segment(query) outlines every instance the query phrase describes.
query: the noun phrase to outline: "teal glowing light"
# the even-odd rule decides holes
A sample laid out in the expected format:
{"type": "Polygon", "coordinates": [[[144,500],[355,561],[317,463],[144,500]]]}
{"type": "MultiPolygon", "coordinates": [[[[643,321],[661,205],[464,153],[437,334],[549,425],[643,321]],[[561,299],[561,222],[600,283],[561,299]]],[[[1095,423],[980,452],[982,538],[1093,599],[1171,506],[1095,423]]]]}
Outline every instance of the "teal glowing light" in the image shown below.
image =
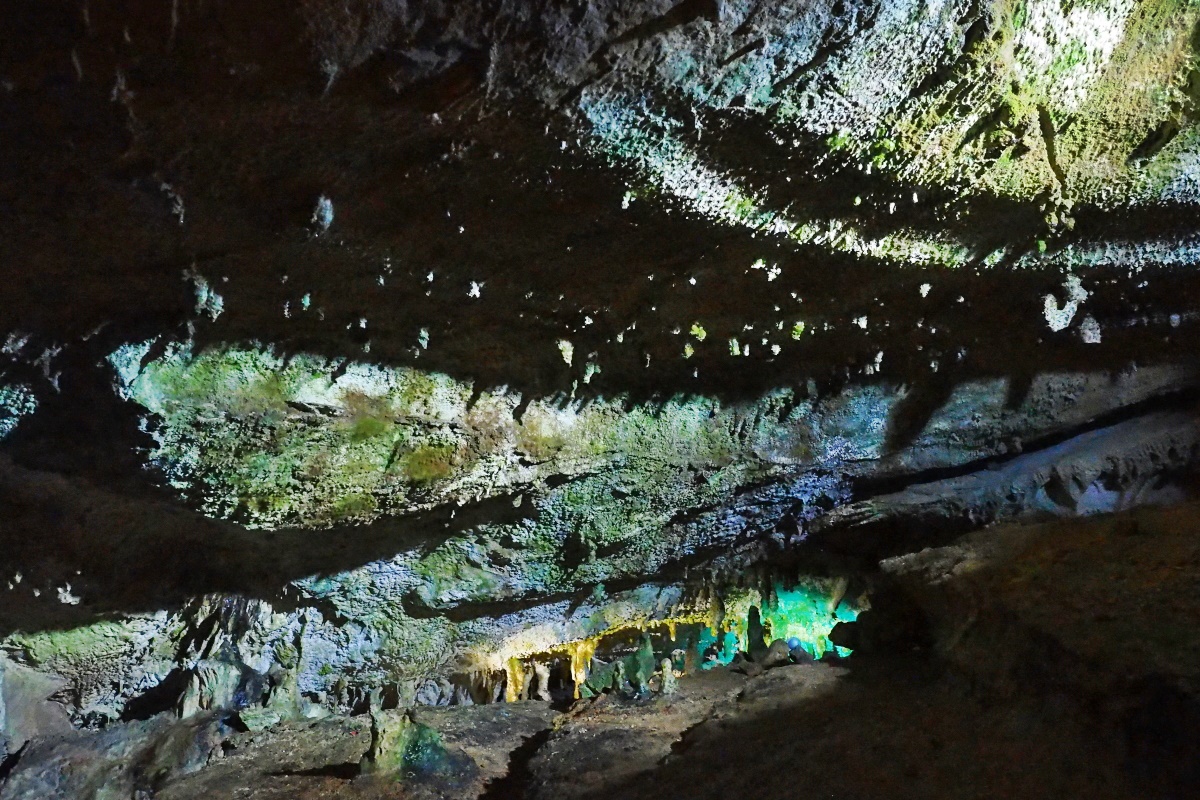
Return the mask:
{"type": "Polygon", "coordinates": [[[845,584],[838,584],[832,596],[811,586],[799,585],[792,589],[785,589],[778,582],[774,586],[774,602],[768,603],[763,613],[764,628],[769,628],[768,639],[798,639],[802,647],[817,660],[832,648],[841,657],[851,654],[849,649],[833,645],[828,638],[829,633],[837,622],[853,622],[864,608],[859,604],[866,602],[842,597],[845,584]]]}
{"type": "Polygon", "coordinates": [[[827,637],[838,622],[853,622],[869,605],[866,596],[848,597],[846,579],[806,578],[787,589],[782,582],[774,582],[769,596],[765,600],[758,590],[741,591],[724,597],[725,627],[720,630],[705,627],[699,634],[696,645],[702,669],[709,669],[719,664],[729,664],[738,651],[750,652],[777,639],[796,641],[813,659],[819,659],[831,650],[840,657],[850,656],[851,650],[834,645],[827,637]],[[751,642],[751,616],[760,615],[762,642],[751,642]],[[704,661],[705,655],[715,646],[717,651],[716,660],[704,661]]]}
{"type": "Polygon", "coordinates": [[[0,440],[8,435],[17,425],[22,418],[35,412],[38,404],[37,399],[33,392],[28,386],[21,384],[0,385],[0,440]]]}
{"type": "Polygon", "coordinates": [[[739,638],[736,632],[732,630],[716,632],[706,627],[701,630],[697,643],[697,649],[701,659],[701,669],[710,669],[718,665],[727,665],[732,661],[739,649],[739,638]],[[718,650],[716,660],[704,660],[704,654],[710,650],[715,644],[718,650]]]}

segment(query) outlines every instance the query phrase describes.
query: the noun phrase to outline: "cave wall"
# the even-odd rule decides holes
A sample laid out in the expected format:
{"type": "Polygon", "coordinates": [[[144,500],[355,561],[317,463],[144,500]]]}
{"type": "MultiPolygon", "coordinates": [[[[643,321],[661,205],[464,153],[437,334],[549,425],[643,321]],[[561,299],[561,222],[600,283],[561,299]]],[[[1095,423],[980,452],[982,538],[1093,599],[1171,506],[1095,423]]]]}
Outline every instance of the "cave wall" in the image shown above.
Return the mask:
{"type": "Polygon", "coordinates": [[[660,2],[143,2],[0,6],[11,32],[0,45],[0,501],[4,508],[1,631],[10,671],[35,670],[60,688],[28,696],[68,709],[75,724],[107,724],[158,688],[157,707],[227,703],[276,667],[288,675],[290,709],[335,701],[339,679],[361,688],[504,670],[507,663],[634,625],[719,619],[755,565],[799,580],[817,553],[848,565],[921,547],[995,520],[1101,512],[1185,498],[1194,490],[1197,296],[1195,4],[1158,2],[660,2]]]}

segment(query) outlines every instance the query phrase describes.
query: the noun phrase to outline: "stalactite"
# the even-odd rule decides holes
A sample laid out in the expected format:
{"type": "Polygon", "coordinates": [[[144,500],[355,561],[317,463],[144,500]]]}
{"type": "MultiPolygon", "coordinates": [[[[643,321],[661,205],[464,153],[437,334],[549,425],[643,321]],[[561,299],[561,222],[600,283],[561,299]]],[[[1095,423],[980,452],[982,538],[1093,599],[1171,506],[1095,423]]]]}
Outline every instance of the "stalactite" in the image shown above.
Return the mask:
{"type": "Polygon", "coordinates": [[[849,585],[849,580],[844,576],[838,578],[834,581],[832,594],[829,601],[829,611],[831,614],[835,612],[837,607],[845,596],[849,585]]]}
{"type": "Polygon", "coordinates": [[[519,695],[519,699],[523,701],[530,699],[530,693],[534,675],[533,668],[527,669],[522,666],[520,676],[521,686],[519,695]]]}
{"type": "Polygon", "coordinates": [[[720,595],[714,589],[710,594],[710,598],[707,617],[708,626],[714,635],[718,634],[722,627],[725,617],[724,603],[720,595]]]}
{"type": "Polygon", "coordinates": [[[574,685],[574,698],[578,700],[581,696],[581,688],[588,678],[590,662],[595,652],[597,641],[589,639],[567,645],[571,660],[571,674],[574,685]]]}
{"type": "Polygon", "coordinates": [[[508,659],[505,663],[506,685],[505,698],[506,702],[516,702],[520,700],[524,679],[524,670],[520,660],[515,657],[508,659]]]}

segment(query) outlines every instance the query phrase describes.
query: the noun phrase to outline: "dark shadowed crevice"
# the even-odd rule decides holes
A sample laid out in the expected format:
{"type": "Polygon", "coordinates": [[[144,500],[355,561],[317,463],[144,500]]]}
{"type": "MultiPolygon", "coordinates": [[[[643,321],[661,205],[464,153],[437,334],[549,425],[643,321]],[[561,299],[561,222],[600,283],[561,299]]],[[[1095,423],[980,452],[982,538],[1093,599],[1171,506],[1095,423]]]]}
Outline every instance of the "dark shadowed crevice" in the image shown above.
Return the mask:
{"type": "Polygon", "coordinates": [[[15,751],[6,755],[3,760],[0,760],[0,787],[4,782],[15,769],[18,765],[25,750],[28,746],[28,741],[22,747],[15,751]]]}
{"type": "Polygon", "coordinates": [[[492,780],[486,785],[484,794],[478,800],[519,800],[525,797],[533,778],[529,763],[549,740],[553,730],[548,728],[525,739],[519,747],[512,751],[507,772],[503,777],[492,780]]]}

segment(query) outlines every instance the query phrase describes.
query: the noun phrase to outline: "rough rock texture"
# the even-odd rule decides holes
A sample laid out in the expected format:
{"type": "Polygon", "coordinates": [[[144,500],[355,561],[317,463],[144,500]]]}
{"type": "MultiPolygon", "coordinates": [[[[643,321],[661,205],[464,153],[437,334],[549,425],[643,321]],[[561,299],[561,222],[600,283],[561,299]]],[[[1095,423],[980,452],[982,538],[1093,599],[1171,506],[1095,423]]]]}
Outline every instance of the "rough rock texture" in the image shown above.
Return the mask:
{"type": "Polygon", "coordinates": [[[90,735],[75,733],[34,743],[22,752],[4,788],[6,797],[89,796],[82,788],[102,780],[113,798],[138,788],[164,798],[326,798],[423,797],[538,798],[659,797],[685,784],[693,796],[718,798],[740,793],[787,798],[802,784],[835,798],[899,797],[1058,796],[1187,798],[1200,786],[1194,730],[1198,718],[1194,618],[1200,609],[1195,573],[1198,509],[1192,504],[1169,509],[1141,509],[1093,519],[990,527],[942,547],[883,561],[872,579],[880,583],[879,606],[833,634],[859,647],[853,658],[746,670],[721,666],[685,674],[671,694],[602,694],[560,712],[541,702],[380,711],[367,715],[277,724],[262,731],[238,733],[209,716],[180,722],[165,716],[90,735]],[[361,772],[359,764],[384,729],[409,730],[393,752],[400,773],[361,772]],[[868,614],[887,616],[891,624],[866,629],[868,614]]]}
{"type": "MultiPolygon", "coordinates": [[[[639,686],[664,658],[725,662],[781,638],[793,654],[841,653],[831,634],[903,582],[868,582],[880,558],[904,556],[994,522],[1077,516],[1185,501],[1196,493],[1200,230],[1199,9],[1161,0],[836,0],[352,1],[104,0],[0,3],[0,486],[0,756],[85,728],[132,748],[122,723],[156,736],[161,712],[194,727],[233,717],[255,733],[325,715],[592,693],[626,678],[639,686]]],[[[419,720],[390,730],[421,742],[419,720]]],[[[153,791],[123,772],[121,790],[153,791]]],[[[341,778],[319,774],[318,796],[341,778]]]]}
{"type": "Polygon", "coordinates": [[[1086,522],[1072,521],[984,529],[946,547],[886,560],[880,566],[897,591],[875,611],[919,621],[920,635],[882,647],[863,640],[855,656],[839,664],[786,665],[751,680],[723,670],[680,681],[681,700],[663,698],[647,707],[600,703],[572,713],[531,761],[530,797],[658,797],[669,787],[687,785],[693,797],[788,797],[801,785],[834,798],[1023,796],[1186,797],[1200,785],[1196,769],[1197,677],[1194,626],[1200,600],[1195,574],[1197,511],[1195,504],[1169,510],[1139,510],[1086,522]]]}
{"type": "Polygon", "coordinates": [[[1194,568],[1200,549],[1196,536],[1196,505],[1191,504],[1167,509],[1141,509],[1081,524],[1064,522],[986,530],[970,535],[950,546],[885,560],[880,566],[927,612],[946,657],[968,663],[980,678],[1018,692],[1020,688],[1004,682],[1019,681],[1021,652],[1008,650],[1007,658],[976,659],[975,647],[993,647],[1004,640],[991,635],[997,626],[1012,636],[1047,645],[1046,661],[1062,660],[1055,680],[1100,695],[1110,692],[1119,699],[1119,688],[1151,680],[1191,695],[1197,671],[1197,642],[1188,632],[1195,620],[1200,587],[1194,568]],[[1086,562],[1088,569],[1074,569],[1078,562],[1086,562]]]}

